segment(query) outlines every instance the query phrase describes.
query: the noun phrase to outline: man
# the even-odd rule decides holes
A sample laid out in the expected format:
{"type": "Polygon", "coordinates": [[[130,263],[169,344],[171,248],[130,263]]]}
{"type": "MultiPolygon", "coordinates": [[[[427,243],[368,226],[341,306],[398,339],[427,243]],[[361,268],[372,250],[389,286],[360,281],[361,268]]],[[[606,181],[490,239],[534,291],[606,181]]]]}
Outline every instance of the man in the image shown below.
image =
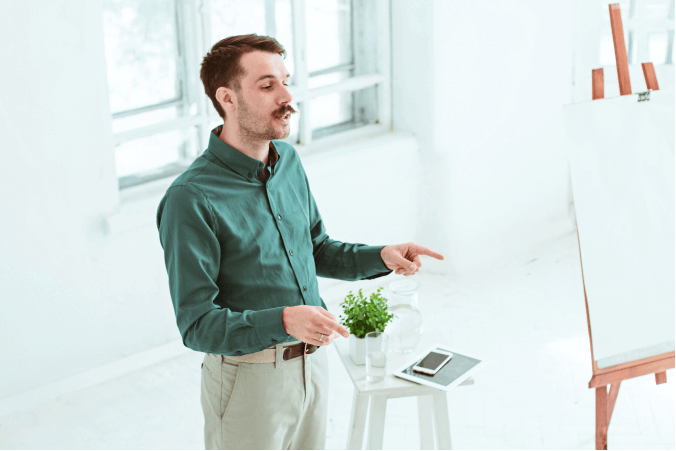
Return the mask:
{"type": "Polygon", "coordinates": [[[178,327],[186,346],[204,354],[201,401],[205,418],[205,444],[207,449],[324,449],[327,420],[328,370],[325,346],[339,336],[348,337],[349,333],[327,309],[318,292],[317,276],[348,280],[373,279],[393,272],[411,276],[421,268],[420,254],[443,260],[442,255],[413,243],[385,247],[335,241],[328,237],[302,165],[294,147],[278,140],[288,136],[292,97],[287,89],[289,76],[283,62],[284,49],[274,38],[249,35],[229,37],[215,44],[202,62],[201,77],[206,92],[225,123],[211,132],[208,148],[168,189],[158,208],[157,220],[178,327]]]}

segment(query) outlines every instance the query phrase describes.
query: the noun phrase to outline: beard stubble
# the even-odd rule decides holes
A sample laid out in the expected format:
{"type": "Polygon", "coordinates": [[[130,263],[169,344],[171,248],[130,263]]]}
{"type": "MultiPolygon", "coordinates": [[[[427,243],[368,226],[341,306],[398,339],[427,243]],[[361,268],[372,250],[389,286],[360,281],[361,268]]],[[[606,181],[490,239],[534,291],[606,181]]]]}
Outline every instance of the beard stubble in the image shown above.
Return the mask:
{"type": "Polygon", "coordinates": [[[270,122],[271,118],[280,118],[289,113],[295,114],[296,110],[288,104],[282,106],[278,109],[270,116],[263,115],[253,109],[249,105],[244,99],[240,97],[238,116],[238,120],[243,136],[248,140],[256,141],[282,139],[288,137],[290,130],[290,123],[278,128],[273,127],[270,122]]]}

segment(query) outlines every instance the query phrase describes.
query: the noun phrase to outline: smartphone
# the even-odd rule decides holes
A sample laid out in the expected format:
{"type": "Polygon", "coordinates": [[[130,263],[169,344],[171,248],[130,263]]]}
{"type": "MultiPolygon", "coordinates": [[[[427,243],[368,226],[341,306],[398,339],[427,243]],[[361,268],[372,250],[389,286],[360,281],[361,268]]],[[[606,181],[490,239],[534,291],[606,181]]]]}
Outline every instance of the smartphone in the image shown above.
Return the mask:
{"type": "Polygon", "coordinates": [[[429,352],[417,365],[413,367],[413,371],[431,375],[436,374],[452,357],[454,353],[438,349],[437,350],[429,352]]]}

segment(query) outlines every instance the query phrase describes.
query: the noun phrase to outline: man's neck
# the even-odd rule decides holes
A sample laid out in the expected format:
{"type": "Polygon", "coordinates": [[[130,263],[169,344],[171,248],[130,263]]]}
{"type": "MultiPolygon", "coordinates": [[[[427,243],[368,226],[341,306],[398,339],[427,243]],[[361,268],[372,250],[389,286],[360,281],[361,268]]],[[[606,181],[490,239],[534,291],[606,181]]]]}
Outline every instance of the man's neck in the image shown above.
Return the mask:
{"type": "Polygon", "coordinates": [[[269,157],[269,150],[270,140],[264,140],[256,139],[245,134],[241,133],[241,129],[236,131],[228,128],[225,124],[219,136],[219,138],[224,142],[244,154],[250,157],[262,161],[266,167],[267,166],[269,157]]]}

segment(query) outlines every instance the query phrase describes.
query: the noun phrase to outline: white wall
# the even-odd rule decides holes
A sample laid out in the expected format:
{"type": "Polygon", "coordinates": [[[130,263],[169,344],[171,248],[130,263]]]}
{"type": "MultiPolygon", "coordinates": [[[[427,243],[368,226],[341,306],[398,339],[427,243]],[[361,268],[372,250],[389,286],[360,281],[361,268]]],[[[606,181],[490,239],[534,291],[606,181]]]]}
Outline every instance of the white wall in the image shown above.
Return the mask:
{"type": "MultiPolygon", "coordinates": [[[[571,0],[562,2],[477,0],[470,2],[436,0],[414,1],[392,0],[394,125],[399,134],[301,157],[330,236],[346,241],[380,244],[416,241],[447,256],[442,264],[426,258],[426,271],[475,271],[502,263],[528,244],[574,230],[570,215],[570,190],[562,130],[561,106],[569,102],[572,72],[571,0]]],[[[0,275],[1,297],[0,399],[180,339],[169,297],[161,250],[154,223],[154,211],[167,183],[117,193],[107,96],[100,1],[83,0],[36,0],[6,4],[0,17],[0,55],[5,69],[0,75],[0,122],[4,163],[0,168],[0,275]]],[[[320,280],[320,289],[331,287],[333,281],[320,280]]]]}
{"type": "MultiPolygon", "coordinates": [[[[21,392],[75,375],[180,338],[169,296],[161,249],[154,223],[154,214],[166,183],[143,190],[126,190],[118,195],[108,104],[100,1],[88,0],[39,0],[4,4],[0,20],[0,53],[4,68],[0,76],[0,131],[4,164],[0,166],[0,288],[0,363],[0,399],[16,398],[21,392]]],[[[368,145],[333,149],[344,157],[324,153],[302,158],[315,196],[332,238],[369,244],[388,244],[415,239],[416,216],[401,213],[415,211],[415,191],[393,196],[392,181],[406,178],[413,185],[408,169],[416,166],[416,143],[410,137],[399,135],[389,140],[377,140],[368,145]],[[394,161],[386,158],[393,153],[399,156],[394,161]]]]}
{"type": "Polygon", "coordinates": [[[569,218],[570,190],[563,136],[561,106],[570,101],[571,65],[570,2],[544,2],[536,0],[501,2],[478,0],[470,2],[435,0],[412,2],[392,0],[394,124],[397,129],[413,132],[419,138],[421,149],[419,239],[447,256],[453,269],[460,272],[472,271],[503,262],[525,245],[572,230],[574,226],[569,218]]]}

